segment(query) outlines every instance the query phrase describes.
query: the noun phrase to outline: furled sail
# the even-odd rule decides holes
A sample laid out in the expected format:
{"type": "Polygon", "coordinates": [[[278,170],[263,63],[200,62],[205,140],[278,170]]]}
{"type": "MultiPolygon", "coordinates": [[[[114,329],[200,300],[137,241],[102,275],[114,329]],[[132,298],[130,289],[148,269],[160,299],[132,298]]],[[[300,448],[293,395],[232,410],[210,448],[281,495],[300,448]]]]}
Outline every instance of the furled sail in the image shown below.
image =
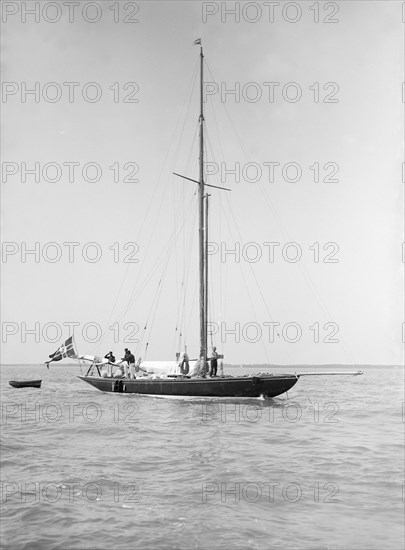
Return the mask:
{"type": "MultiPolygon", "coordinates": [[[[172,374],[181,374],[180,367],[179,363],[175,361],[142,361],[140,366],[144,369],[151,374],[163,374],[167,375],[172,374]]],[[[194,367],[196,361],[190,361],[190,372],[194,367]]]]}

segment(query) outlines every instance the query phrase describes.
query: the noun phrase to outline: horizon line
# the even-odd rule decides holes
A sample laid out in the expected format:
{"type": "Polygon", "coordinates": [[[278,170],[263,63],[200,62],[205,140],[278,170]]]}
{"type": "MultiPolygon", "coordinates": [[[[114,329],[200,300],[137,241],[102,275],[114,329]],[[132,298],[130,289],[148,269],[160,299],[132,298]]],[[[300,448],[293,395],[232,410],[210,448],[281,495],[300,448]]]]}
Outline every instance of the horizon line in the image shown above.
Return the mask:
{"type": "MultiPolygon", "coordinates": [[[[358,366],[359,367],[405,367],[405,364],[385,364],[363,363],[319,363],[315,364],[311,363],[292,363],[288,364],[268,363],[242,363],[238,364],[230,363],[224,363],[223,367],[235,367],[237,368],[253,366],[259,366],[264,365],[270,367],[310,367],[312,368],[329,366],[342,367],[358,366]]],[[[0,367],[5,366],[45,366],[45,363],[0,363],[0,367]]],[[[77,366],[81,365],[78,363],[66,363],[62,364],[55,364],[51,367],[77,366]]]]}

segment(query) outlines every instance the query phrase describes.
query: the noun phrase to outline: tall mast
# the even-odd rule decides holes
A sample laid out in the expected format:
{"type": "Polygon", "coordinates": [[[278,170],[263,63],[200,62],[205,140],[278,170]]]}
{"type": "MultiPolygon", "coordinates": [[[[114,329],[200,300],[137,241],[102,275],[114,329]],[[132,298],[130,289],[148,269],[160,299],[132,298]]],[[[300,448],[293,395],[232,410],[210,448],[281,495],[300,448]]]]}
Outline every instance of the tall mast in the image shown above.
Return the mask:
{"type": "Polygon", "coordinates": [[[201,45],[200,52],[200,105],[199,128],[199,292],[200,314],[200,357],[203,357],[205,371],[207,359],[207,342],[205,300],[205,287],[204,283],[205,275],[205,261],[204,238],[204,137],[203,128],[204,122],[203,99],[203,49],[201,45]]]}
{"type": "Polygon", "coordinates": [[[228,191],[232,189],[219,186],[208,184],[204,182],[204,120],[203,97],[203,58],[203,49],[201,43],[201,39],[197,39],[193,45],[200,45],[200,104],[199,127],[199,181],[192,178],[173,172],[175,175],[198,184],[199,222],[199,307],[200,329],[200,353],[199,357],[203,359],[203,369],[204,375],[207,370],[207,364],[208,340],[207,335],[208,317],[208,196],[205,197],[205,191],[206,186],[228,191]],[[207,199],[206,205],[203,203],[205,198],[207,199]]]}
{"type": "Polygon", "coordinates": [[[207,352],[206,355],[208,355],[208,333],[207,329],[208,325],[208,264],[208,240],[209,236],[208,229],[208,219],[209,199],[210,195],[207,193],[205,196],[205,303],[204,312],[206,347],[207,352]]]}

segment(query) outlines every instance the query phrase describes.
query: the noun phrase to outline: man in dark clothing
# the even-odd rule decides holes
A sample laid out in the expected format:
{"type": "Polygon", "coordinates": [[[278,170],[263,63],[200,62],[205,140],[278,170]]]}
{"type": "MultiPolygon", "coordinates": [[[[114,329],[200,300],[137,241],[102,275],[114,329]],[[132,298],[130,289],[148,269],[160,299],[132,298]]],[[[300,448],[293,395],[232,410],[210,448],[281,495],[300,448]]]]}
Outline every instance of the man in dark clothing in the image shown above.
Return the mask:
{"type": "Polygon", "coordinates": [[[129,349],[124,350],[126,351],[124,359],[127,363],[129,367],[130,371],[130,378],[133,379],[135,378],[135,358],[134,356],[129,349]]]}
{"type": "Polygon", "coordinates": [[[134,355],[133,355],[129,349],[125,349],[125,355],[124,360],[125,360],[129,363],[134,363],[135,361],[134,355]]]}
{"type": "Polygon", "coordinates": [[[111,350],[108,354],[106,354],[104,358],[108,360],[109,364],[107,366],[107,370],[108,376],[112,377],[112,366],[111,364],[115,363],[115,357],[112,352],[111,350]]]}
{"type": "Polygon", "coordinates": [[[115,357],[112,352],[111,350],[110,352],[107,352],[109,353],[105,355],[105,358],[111,363],[115,363],[115,357]]]}
{"type": "Polygon", "coordinates": [[[212,350],[212,355],[210,359],[211,361],[211,367],[209,375],[211,377],[215,377],[217,376],[217,372],[218,360],[219,356],[217,352],[216,351],[216,347],[213,347],[212,350]]]}

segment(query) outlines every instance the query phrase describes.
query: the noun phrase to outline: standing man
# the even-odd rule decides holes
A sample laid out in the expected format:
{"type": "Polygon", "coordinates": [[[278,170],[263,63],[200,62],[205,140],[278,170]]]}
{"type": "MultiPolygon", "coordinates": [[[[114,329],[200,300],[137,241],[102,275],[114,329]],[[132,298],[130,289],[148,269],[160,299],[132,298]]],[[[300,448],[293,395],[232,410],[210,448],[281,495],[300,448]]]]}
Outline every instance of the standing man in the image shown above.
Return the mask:
{"type": "Polygon", "coordinates": [[[116,363],[115,362],[115,357],[112,352],[112,351],[109,352],[103,357],[108,360],[107,368],[107,372],[109,377],[112,377],[112,364],[116,363]]]}
{"type": "Polygon", "coordinates": [[[124,353],[124,358],[121,359],[121,363],[123,364],[124,376],[126,378],[128,378],[128,366],[129,362],[128,359],[129,352],[128,348],[125,348],[124,353]]]}
{"type": "Polygon", "coordinates": [[[213,347],[212,350],[212,355],[210,359],[211,363],[211,367],[209,375],[211,377],[216,377],[217,375],[217,370],[219,354],[216,351],[216,347],[213,347]]]}
{"type": "Polygon", "coordinates": [[[189,357],[187,353],[187,352],[186,348],[180,365],[180,370],[181,374],[186,375],[188,375],[189,371],[189,357]]]}
{"type": "Polygon", "coordinates": [[[129,366],[130,376],[131,379],[135,379],[135,358],[133,354],[132,354],[130,350],[127,350],[126,360],[129,366]]]}

